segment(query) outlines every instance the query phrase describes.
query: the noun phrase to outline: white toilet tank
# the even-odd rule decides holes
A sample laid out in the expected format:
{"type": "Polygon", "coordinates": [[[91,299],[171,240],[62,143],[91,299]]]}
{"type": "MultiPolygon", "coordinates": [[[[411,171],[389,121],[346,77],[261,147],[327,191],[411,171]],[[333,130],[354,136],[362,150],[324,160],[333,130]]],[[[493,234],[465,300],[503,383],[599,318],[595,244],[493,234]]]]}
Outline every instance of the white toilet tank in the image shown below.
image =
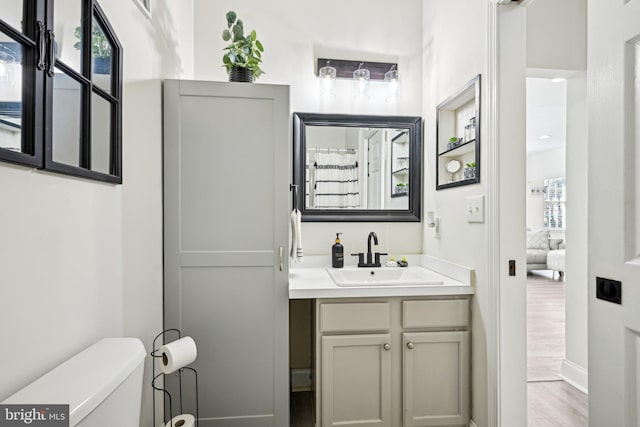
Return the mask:
{"type": "Polygon", "coordinates": [[[100,341],[76,355],[5,400],[2,404],[69,404],[69,412],[70,426],[95,427],[139,427],[145,348],[138,338],[108,338],[100,341]]]}

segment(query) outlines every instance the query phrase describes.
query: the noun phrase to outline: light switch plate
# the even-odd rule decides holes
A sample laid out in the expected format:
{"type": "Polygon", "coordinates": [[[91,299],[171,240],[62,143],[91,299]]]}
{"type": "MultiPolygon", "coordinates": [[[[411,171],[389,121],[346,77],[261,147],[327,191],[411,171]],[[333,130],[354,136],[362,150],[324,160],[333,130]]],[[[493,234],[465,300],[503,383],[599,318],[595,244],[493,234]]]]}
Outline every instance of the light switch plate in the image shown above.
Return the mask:
{"type": "Polygon", "coordinates": [[[484,198],[483,194],[478,196],[472,196],[467,198],[467,205],[466,209],[467,215],[467,221],[470,223],[484,223],[484,198]]]}

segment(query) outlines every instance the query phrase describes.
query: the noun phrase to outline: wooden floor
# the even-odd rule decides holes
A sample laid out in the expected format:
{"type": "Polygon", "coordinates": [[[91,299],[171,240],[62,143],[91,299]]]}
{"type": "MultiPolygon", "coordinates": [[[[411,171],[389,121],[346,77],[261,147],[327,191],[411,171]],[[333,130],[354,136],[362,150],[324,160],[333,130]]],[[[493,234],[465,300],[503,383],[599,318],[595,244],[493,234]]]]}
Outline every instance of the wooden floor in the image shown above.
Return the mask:
{"type": "Polygon", "coordinates": [[[560,379],[560,366],[565,354],[565,294],[564,283],[556,278],[552,279],[551,272],[542,271],[529,274],[527,282],[527,338],[528,416],[528,427],[580,427],[588,425],[587,408],[588,396],[560,379]]]}
{"type": "Polygon", "coordinates": [[[314,412],[313,393],[310,391],[304,391],[302,392],[292,392],[290,395],[290,427],[314,427],[314,412]]]}

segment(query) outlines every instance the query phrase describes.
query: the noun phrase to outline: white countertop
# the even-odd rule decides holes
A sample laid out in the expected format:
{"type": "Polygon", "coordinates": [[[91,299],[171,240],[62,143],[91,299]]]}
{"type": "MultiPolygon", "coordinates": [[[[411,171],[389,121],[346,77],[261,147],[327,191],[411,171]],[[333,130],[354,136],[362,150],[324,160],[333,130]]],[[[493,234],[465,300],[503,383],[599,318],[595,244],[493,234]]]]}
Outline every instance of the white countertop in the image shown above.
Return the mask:
{"type": "MultiPolygon", "coordinates": [[[[379,285],[347,287],[337,286],[329,275],[326,267],[295,267],[290,270],[289,279],[289,299],[339,298],[368,297],[418,296],[474,295],[474,289],[470,284],[459,281],[438,272],[430,268],[431,273],[442,280],[444,284],[434,285],[404,285],[383,286],[379,285]]],[[[434,265],[432,262],[427,265],[434,265]]],[[[455,277],[455,274],[450,274],[455,277]]]]}

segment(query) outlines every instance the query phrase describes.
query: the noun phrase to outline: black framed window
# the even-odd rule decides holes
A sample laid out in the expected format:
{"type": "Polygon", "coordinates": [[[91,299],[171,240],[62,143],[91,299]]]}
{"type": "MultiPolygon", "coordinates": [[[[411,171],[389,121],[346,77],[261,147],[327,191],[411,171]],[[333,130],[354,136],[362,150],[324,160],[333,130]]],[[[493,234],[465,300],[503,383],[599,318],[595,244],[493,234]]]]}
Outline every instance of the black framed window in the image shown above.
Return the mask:
{"type": "Polygon", "coordinates": [[[38,167],[43,165],[43,146],[41,137],[44,106],[42,96],[45,65],[45,52],[41,49],[45,35],[44,20],[44,0],[31,1],[23,0],[13,0],[6,2],[0,2],[0,160],[20,164],[38,167]]]}
{"type": "MultiPolygon", "coordinates": [[[[121,138],[122,106],[122,47],[106,16],[96,0],[11,0],[12,3],[24,1],[22,22],[24,35],[14,26],[19,19],[6,8],[0,5],[0,159],[38,167],[61,173],[114,183],[122,183],[121,138]],[[22,70],[21,112],[12,101],[11,92],[2,90],[2,41],[9,37],[8,43],[19,43],[22,48],[21,59],[25,64],[22,70]],[[21,118],[20,136],[14,136],[12,146],[4,136],[2,119],[12,116],[21,118]],[[16,146],[20,138],[20,151],[16,146]]],[[[9,122],[6,127],[17,125],[9,122]]]]}

